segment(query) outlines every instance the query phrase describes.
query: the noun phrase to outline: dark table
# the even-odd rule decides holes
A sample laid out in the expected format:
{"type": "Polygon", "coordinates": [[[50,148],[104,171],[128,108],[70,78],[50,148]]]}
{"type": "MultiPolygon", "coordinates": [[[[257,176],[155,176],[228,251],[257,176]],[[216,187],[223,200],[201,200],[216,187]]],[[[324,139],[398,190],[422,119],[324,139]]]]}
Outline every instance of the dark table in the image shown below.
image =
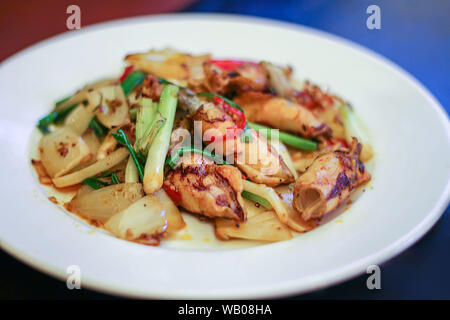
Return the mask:
{"type": "MultiPolygon", "coordinates": [[[[449,113],[450,109],[450,1],[446,0],[370,0],[343,0],[279,1],[257,0],[239,1],[203,0],[190,5],[185,11],[192,12],[213,12],[243,14],[282,20],[313,27],[350,39],[383,55],[398,64],[417,78],[433,93],[449,113]],[[381,30],[366,29],[367,7],[374,4],[381,8],[381,30]]],[[[450,208],[446,212],[428,234],[412,247],[381,266],[381,290],[368,290],[366,286],[367,275],[363,275],[345,283],[293,298],[300,299],[450,299],[450,208]]],[[[178,10],[195,1],[167,1],[162,2],[138,0],[132,1],[65,1],[4,1],[0,5],[0,33],[3,44],[0,48],[0,61],[25,46],[65,30],[65,8],[70,4],[78,4],[82,9],[82,25],[121,17],[178,10]],[[59,16],[62,9],[63,17],[59,16]]],[[[0,251],[0,298],[15,299],[108,299],[113,297],[88,290],[67,290],[65,283],[51,278],[32,269],[0,251]]]]}

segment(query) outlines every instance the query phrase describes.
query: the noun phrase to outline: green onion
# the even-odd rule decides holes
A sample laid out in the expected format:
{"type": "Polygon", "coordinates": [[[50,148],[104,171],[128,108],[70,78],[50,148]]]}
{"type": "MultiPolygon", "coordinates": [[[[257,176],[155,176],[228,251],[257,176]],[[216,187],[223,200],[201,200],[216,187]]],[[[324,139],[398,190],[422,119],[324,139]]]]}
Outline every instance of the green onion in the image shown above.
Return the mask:
{"type": "Polygon", "coordinates": [[[163,126],[166,120],[161,114],[158,110],[159,108],[158,104],[153,102],[150,98],[141,98],[138,103],[141,107],[139,109],[137,113],[136,122],[136,138],[135,149],[140,152],[146,157],[153,142],[159,131],[163,126]]]}
{"type": "Polygon", "coordinates": [[[272,207],[269,201],[257,195],[247,191],[242,191],[241,196],[255,202],[261,205],[265,208],[268,209],[272,209],[272,207]]]}
{"type": "Polygon", "coordinates": [[[117,133],[112,133],[113,137],[121,144],[125,146],[128,150],[138,170],[139,175],[142,181],[143,181],[144,175],[144,169],[142,165],[139,161],[138,159],[135,151],[124,131],[122,129],[118,129],[117,133]]]}
{"type": "Polygon", "coordinates": [[[69,113],[75,109],[75,107],[79,104],[75,104],[68,107],[59,111],[53,111],[46,116],[40,119],[37,126],[40,131],[44,134],[48,134],[49,132],[48,127],[53,123],[62,123],[69,113]]]}
{"type": "Polygon", "coordinates": [[[66,97],[60,100],[55,103],[55,106],[57,106],[69,100],[71,97],[66,97]]]}
{"type": "Polygon", "coordinates": [[[210,99],[213,99],[213,97],[217,97],[222,99],[229,105],[239,110],[245,114],[244,110],[237,104],[231,100],[221,95],[211,92],[201,92],[196,95],[203,97],[206,97],[210,99]]]}
{"type": "MultiPolygon", "coordinates": [[[[315,141],[309,140],[281,131],[279,131],[279,139],[284,143],[290,146],[301,149],[311,151],[317,149],[317,144],[315,141]]],[[[250,122],[247,124],[252,128],[256,130],[268,129],[261,131],[261,134],[265,135],[269,140],[271,136],[274,129],[265,126],[250,122]]]]}
{"type": "Polygon", "coordinates": [[[129,112],[130,114],[130,119],[133,121],[135,121],[137,116],[138,108],[134,108],[136,107],[132,108],[131,108],[129,112]]]}
{"type": "Polygon", "coordinates": [[[136,154],[139,161],[144,165],[145,165],[147,157],[146,159],[146,157],[142,152],[138,151],[136,154]]]}
{"type": "Polygon", "coordinates": [[[120,184],[120,182],[116,174],[117,173],[112,173],[111,175],[111,179],[113,184],[120,184]]]}
{"type": "Polygon", "coordinates": [[[163,125],[159,128],[150,145],[147,151],[147,157],[145,166],[144,183],[144,189],[147,194],[153,193],[161,188],[164,178],[164,165],[170,143],[170,139],[173,127],[173,124],[177,107],[177,100],[179,88],[177,86],[169,85],[164,85],[163,89],[162,89],[157,111],[165,121],[163,125]]]}
{"type": "Polygon", "coordinates": [[[93,130],[97,137],[102,137],[105,133],[105,129],[106,129],[95,117],[93,118],[92,118],[89,124],[89,128],[90,128],[93,130]]]}
{"type": "Polygon", "coordinates": [[[93,189],[97,190],[103,187],[108,185],[108,184],[100,180],[93,177],[91,177],[86,179],[81,182],[83,185],[87,185],[93,189]]]}
{"type": "Polygon", "coordinates": [[[167,164],[173,169],[175,168],[178,161],[181,156],[185,153],[193,152],[194,153],[200,154],[213,160],[218,164],[228,164],[227,162],[221,159],[219,159],[213,154],[199,149],[188,147],[184,148],[181,148],[177,150],[175,154],[171,157],[167,158],[166,163],[167,164]]]}
{"type": "Polygon", "coordinates": [[[125,96],[129,96],[128,95],[134,88],[142,83],[146,75],[144,72],[138,71],[134,71],[123,81],[121,85],[124,92],[125,96]]]}

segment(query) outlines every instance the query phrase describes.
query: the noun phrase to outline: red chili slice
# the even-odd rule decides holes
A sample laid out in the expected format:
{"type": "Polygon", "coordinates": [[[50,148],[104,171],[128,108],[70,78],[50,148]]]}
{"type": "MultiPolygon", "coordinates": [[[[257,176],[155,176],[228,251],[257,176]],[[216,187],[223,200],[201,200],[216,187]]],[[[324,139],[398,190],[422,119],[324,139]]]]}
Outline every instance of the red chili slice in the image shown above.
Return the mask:
{"type": "Polygon", "coordinates": [[[165,184],[164,183],[163,187],[168,196],[172,199],[173,202],[177,205],[181,203],[181,194],[178,190],[174,189],[173,189],[169,186],[165,184]]]}
{"type": "Polygon", "coordinates": [[[327,142],[328,146],[331,147],[335,145],[340,145],[340,147],[347,148],[348,148],[348,145],[345,139],[339,138],[333,137],[335,138],[328,139],[327,142]]]}
{"type": "MultiPolygon", "coordinates": [[[[222,107],[225,111],[227,113],[232,116],[236,124],[227,128],[227,133],[223,137],[219,139],[224,141],[229,139],[233,139],[240,135],[244,129],[246,125],[246,119],[244,113],[238,109],[233,107],[228,104],[222,99],[216,96],[213,99],[214,103],[222,107]]],[[[211,142],[215,141],[214,136],[211,142]]]]}
{"type": "Polygon", "coordinates": [[[219,60],[211,59],[210,62],[211,63],[216,66],[223,70],[230,72],[241,66],[245,64],[250,64],[257,65],[257,63],[249,61],[235,60],[219,60]]]}
{"type": "Polygon", "coordinates": [[[134,67],[135,66],[131,65],[125,68],[123,73],[119,79],[119,80],[121,83],[127,78],[129,74],[133,71],[134,67]]]}

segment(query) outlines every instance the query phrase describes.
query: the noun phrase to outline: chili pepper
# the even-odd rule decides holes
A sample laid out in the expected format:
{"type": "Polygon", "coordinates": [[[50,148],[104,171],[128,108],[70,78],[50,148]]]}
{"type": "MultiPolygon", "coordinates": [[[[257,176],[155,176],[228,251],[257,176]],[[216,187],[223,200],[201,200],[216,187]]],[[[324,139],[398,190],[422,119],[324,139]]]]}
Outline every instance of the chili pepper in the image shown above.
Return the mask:
{"type": "Polygon", "coordinates": [[[209,62],[214,65],[220,68],[221,69],[229,72],[234,70],[239,67],[245,64],[250,64],[257,65],[257,63],[249,61],[235,60],[222,60],[210,59],[209,62]]]}
{"type": "Polygon", "coordinates": [[[133,71],[134,67],[135,66],[131,65],[125,68],[123,73],[119,79],[119,80],[122,84],[123,82],[129,75],[132,71],[133,71]]]}
{"type": "Polygon", "coordinates": [[[174,189],[173,189],[169,186],[165,184],[163,186],[164,190],[166,193],[172,200],[175,204],[175,205],[179,205],[177,204],[181,203],[181,194],[178,190],[174,189]]]}
{"type": "Polygon", "coordinates": [[[349,148],[349,147],[346,140],[345,139],[333,137],[333,138],[328,139],[326,140],[327,144],[330,147],[334,147],[332,146],[338,145],[340,147],[345,148],[349,148]]]}

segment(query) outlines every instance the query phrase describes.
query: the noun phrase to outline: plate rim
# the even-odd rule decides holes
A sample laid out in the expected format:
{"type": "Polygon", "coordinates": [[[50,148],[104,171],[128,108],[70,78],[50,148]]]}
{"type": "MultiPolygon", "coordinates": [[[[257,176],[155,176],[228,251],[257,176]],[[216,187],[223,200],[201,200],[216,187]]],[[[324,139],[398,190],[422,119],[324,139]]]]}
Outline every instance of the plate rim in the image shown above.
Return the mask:
{"type": "MultiPolygon", "coordinates": [[[[201,293],[189,291],[165,292],[137,292],[128,287],[121,285],[112,285],[83,275],[83,287],[104,293],[127,297],[144,298],[185,299],[205,298],[209,299],[246,298],[279,298],[309,292],[343,282],[364,273],[361,267],[373,264],[381,264],[391,259],[411,246],[418,241],[430,230],[443,214],[450,201],[450,178],[434,206],[421,221],[411,230],[396,241],[381,249],[349,264],[345,265],[338,269],[310,276],[300,282],[291,280],[278,283],[276,287],[269,290],[265,285],[262,292],[255,286],[238,292],[234,291],[216,292],[206,295],[201,293]]],[[[197,13],[173,13],[167,14],[143,15],[96,23],[83,27],[75,32],[76,37],[90,31],[124,25],[128,25],[148,21],[157,22],[158,20],[165,21],[176,19],[213,21],[236,22],[242,22],[252,25],[261,25],[279,28],[308,34],[340,44],[355,50],[369,58],[385,65],[391,71],[413,86],[421,95],[427,99],[439,118],[447,132],[447,137],[450,141],[450,126],[448,114],[434,95],[417,79],[405,69],[382,55],[353,41],[331,33],[295,23],[266,18],[235,14],[197,13]]],[[[17,249],[14,245],[0,239],[0,248],[23,263],[37,270],[65,282],[67,275],[63,270],[59,270],[51,265],[17,249]]],[[[29,46],[17,52],[0,62],[0,70],[6,65],[34,50],[74,36],[73,32],[69,31],[53,36],[29,46]]]]}

